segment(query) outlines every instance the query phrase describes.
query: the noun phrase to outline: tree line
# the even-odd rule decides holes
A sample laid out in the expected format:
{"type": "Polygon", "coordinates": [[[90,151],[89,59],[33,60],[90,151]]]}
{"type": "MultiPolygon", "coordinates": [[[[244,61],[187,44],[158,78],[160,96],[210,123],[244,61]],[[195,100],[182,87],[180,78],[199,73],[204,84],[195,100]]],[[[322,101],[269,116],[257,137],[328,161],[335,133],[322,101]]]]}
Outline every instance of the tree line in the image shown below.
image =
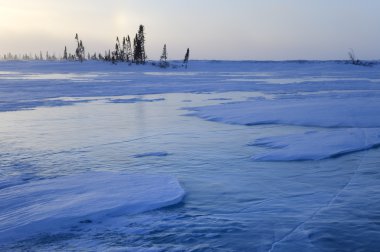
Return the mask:
{"type": "MultiPolygon", "coordinates": [[[[125,62],[131,64],[146,64],[148,58],[145,49],[145,27],[141,24],[133,40],[132,41],[129,35],[122,38],[116,37],[116,41],[114,49],[112,50],[105,51],[104,54],[100,53],[95,53],[91,54],[86,52],[83,41],[79,37],[77,33],[75,35],[75,39],[77,46],[74,53],[68,52],[66,45],[64,48],[63,57],[56,57],[55,54],[50,54],[46,51],[45,57],[41,51],[39,55],[35,54],[33,57],[31,54],[27,54],[20,56],[9,53],[3,55],[3,60],[59,60],[78,61],[82,62],[88,60],[93,60],[109,62],[116,64],[120,62],[125,62]]],[[[170,66],[168,59],[167,49],[165,44],[158,64],[159,67],[166,68],[170,66]]],[[[182,66],[187,67],[190,51],[188,47],[185,55],[182,66]]],[[[154,61],[152,65],[157,65],[154,61]]]]}

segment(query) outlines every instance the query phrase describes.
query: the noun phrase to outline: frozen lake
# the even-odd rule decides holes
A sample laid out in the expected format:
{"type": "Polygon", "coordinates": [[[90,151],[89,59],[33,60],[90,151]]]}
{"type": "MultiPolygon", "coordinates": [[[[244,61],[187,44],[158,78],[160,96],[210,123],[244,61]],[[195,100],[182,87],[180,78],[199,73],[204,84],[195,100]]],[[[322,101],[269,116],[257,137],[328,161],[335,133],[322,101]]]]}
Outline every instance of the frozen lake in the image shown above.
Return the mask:
{"type": "MultiPolygon", "coordinates": [[[[16,216],[13,222],[21,227],[12,231],[14,235],[7,238],[1,227],[14,225],[8,220],[9,212],[0,212],[0,246],[1,251],[256,251],[351,251],[356,250],[375,251],[379,249],[380,177],[380,122],[376,116],[380,103],[380,73],[378,65],[371,68],[353,66],[335,62],[283,62],[279,63],[241,62],[198,62],[188,69],[161,70],[150,66],[141,67],[111,66],[104,64],[44,63],[2,62],[0,76],[1,119],[0,130],[0,155],[1,161],[0,198],[3,209],[10,205],[22,214],[24,210],[7,200],[33,201],[28,185],[53,181],[74,175],[92,174],[96,172],[162,176],[166,182],[175,177],[185,192],[184,199],[145,209],[153,211],[118,211],[116,215],[106,211],[101,215],[96,212],[87,211],[73,217],[58,218],[50,208],[42,227],[19,223],[16,216]],[[347,101],[364,109],[359,112],[339,101],[347,101]],[[13,194],[13,189],[23,190],[23,194],[13,194]],[[320,103],[330,105],[321,108],[320,103]]],[[[85,192],[102,191],[103,184],[94,187],[89,179],[85,192]]],[[[51,193],[57,198],[70,196],[67,191],[51,193]]],[[[37,213],[46,202],[33,205],[32,213],[37,213]]],[[[155,191],[163,190],[159,182],[155,182],[155,191]]],[[[82,193],[79,189],[69,191],[74,195],[82,193]]],[[[164,188],[176,193],[177,187],[164,188]]],[[[81,200],[73,206],[81,207],[81,200]]],[[[28,221],[35,221],[33,215],[28,221]]]]}

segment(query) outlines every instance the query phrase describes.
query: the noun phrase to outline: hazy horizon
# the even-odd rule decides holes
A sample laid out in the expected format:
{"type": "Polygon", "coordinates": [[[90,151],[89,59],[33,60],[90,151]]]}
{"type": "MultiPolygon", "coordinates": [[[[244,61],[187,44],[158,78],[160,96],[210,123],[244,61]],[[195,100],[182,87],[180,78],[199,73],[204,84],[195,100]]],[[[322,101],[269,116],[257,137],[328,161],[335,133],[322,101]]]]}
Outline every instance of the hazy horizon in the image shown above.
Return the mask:
{"type": "Polygon", "coordinates": [[[69,52],[74,52],[76,44],[74,38],[77,32],[83,41],[87,53],[101,52],[114,48],[116,36],[122,37],[129,35],[133,38],[140,24],[146,27],[146,49],[148,58],[154,60],[159,58],[163,45],[167,44],[169,59],[182,59],[188,47],[191,51],[191,59],[234,60],[332,60],[347,59],[347,53],[351,47],[360,59],[380,59],[380,30],[377,26],[380,22],[380,17],[377,13],[380,8],[380,2],[368,0],[360,1],[355,0],[347,1],[342,0],[326,1],[284,0],[280,2],[276,0],[261,1],[251,0],[217,0],[202,1],[166,0],[162,1],[146,0],[139,1],[123,0],[102,1],[98,0],[66,1],[28,0],[0,0],[0,31],[2,35],[0,41],[0,54],[11,53],[17,54],[47,52],[54,53],[58,56],[63,54],[64,46],[67,46],[69,52]]]}

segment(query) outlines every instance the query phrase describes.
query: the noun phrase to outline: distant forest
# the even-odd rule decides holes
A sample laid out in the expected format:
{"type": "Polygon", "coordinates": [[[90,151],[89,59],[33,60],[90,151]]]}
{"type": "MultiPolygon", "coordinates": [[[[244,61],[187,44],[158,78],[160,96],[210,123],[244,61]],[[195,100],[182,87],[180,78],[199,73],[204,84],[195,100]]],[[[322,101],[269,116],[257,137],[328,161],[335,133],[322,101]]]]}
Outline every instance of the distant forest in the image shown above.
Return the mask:
{"type": "MultiPolygon", "coordinates": [[[[114,49],[112,50],[105,51],[104,54],[100,53],[95,53],[91,54],[87,51],[87,55],[83,41],[80,39],[78,34],[75,35],[75,40],[77,44],[76,50],[72,53],[67,51],[67,47],[65,45],[62,58],[48,52],[44,56],[41,51],[39,55],[35,54],[33,57],[31,54],[18,55],[10,53],[3,55],[3,60],[48,60],[53,61],[57,60],[78,61],[82,62],[89,60],[111,62],[112,64],[116,64],[120,62],[124,62],[130,64],[146,64],[148,58],[145,49],[145,28],[141,24],[132,42],[129,35],[120,39],[117,37],[114,49]]],[[[164,68],[169,67],[168,57],[166,43],[163,47],[162,53],[158,63],[153,61],[152,64],[164,68]]],[[[182,66],[187,68],[190,54],[189,47],[185,53],[182,66]]]]}

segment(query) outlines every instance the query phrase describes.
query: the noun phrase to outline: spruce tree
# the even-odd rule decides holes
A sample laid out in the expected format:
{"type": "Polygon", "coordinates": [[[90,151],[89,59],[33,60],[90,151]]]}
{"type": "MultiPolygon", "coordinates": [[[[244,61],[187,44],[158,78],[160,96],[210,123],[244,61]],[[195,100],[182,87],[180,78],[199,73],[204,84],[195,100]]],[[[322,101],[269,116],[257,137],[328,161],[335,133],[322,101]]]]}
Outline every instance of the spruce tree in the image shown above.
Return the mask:
{"type": "Polygon", "coordinates": [[[80,51],[81,59],[81,63],[85,58],[85,50],[81,39],[80,41],[80,45],[79,43],[80,47],[80,51]]]}
{"type": "Polygon", "coordinates": [[[128,34],[126,41],[126,58],[127,62],[129,62],[133,60],[133,55],[131,41],[129,36],[128,34]]]}
{"type": "Polygon", "coordinates": [[[126,46],[127,46],[126,43],[126,39],[124,36],[123,39],[121,54],[121,59],[123,62],[126,61],[127,57],[126,51],[127,53],[126,46]]]}
{"type": "Polygon", "coordinates": [[[68,58],[66,45],[65,47],[63,57],[64,60],[67,60],[68,58]]]}
{"type": "Polygon", "coordinates": [[[104,60],[107,61],[108,61],[108,54],[106,50],[104,53],[104,60]]]}
{"type": "Polygon", "coordinates": [[[112,64],[116,64],[117,60],[116,52],[112,52],[112,57],[111,58],[112,64]]]}
{"type": "Polygon", "coordinates": [[[85,58],[85,49],[83,45],[82,40],[79,40],[79,37],[77,33],[76,34],[75,38],[77,42],[76,56],[79,61],[83,62],[83,61],[85,58]]]}
{"type": "Polygon", "coordinates": [[[114,57],[115,55],[115,60],[121,60],[121,52],[120,52],[121,50],[119,38],[117,36],[116,40],[115,51],[114,55],[115,53],[114,57]]]}
{"type": "Polygon", "coordinates": [[[145,41],[144,26],[142,25],[140,25],[138,35],[138,37],[140,45],[140,60],[142,64],[145,64],[146,57],[145,46],[145,41]]]}
{"type": "Polygon", "coordinates": [[[142,25],[140,25],[138,32],[135,37],[134,42],[134,62],[138,64],[145,64],[145,61],[147,57],[145,51],[145,41],[144,26],[142,25]]]}
{"type": "Polygon", "coordinates": [[[134,51],[133,49],[134,55],[134,62],[137,64],[141,63],[140,62],[140,55],[141,50],[140,45],[138,39],[138,34],[136,34],[134,40],[134,51]]]}
{"type": "Polygon", "coordinates": [[[186,54],[185,53],[185,57],[183,63],[183,65],[185,65],[186,69],[188,64],[190,51],[188,47],[186,54]]]}
{"type": "Polygon", "coordinates": [[[163,50],[162,54],[160,58],[160,67],[164,68],[168,67],[167,56],[167,52],[166,43],[163,48],[163,50]]]}
{"type": "Polygon", "coordinates": [[[115,51],[112,52],[114,59],[117,60],[119,59],[119,49],[120,51],[119,46],[117,42],[115,45],[115,51]]]}

